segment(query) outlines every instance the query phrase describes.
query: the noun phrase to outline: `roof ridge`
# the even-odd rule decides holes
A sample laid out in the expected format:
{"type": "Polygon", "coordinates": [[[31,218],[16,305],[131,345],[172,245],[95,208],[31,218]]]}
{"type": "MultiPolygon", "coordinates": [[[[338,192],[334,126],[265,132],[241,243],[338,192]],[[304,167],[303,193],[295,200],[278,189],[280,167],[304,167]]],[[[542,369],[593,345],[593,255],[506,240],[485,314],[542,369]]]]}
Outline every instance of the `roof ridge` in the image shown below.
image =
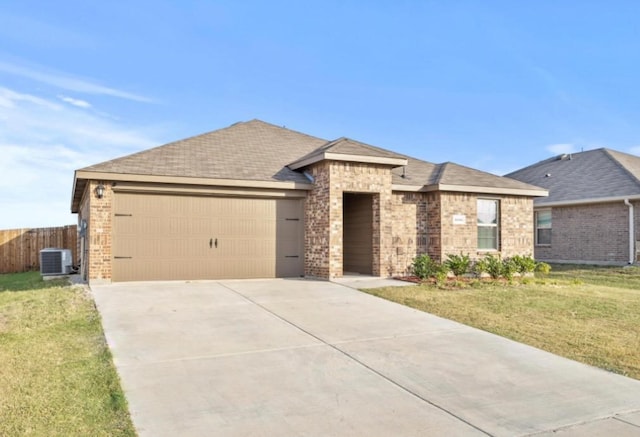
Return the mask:
{"type": "MultiPolygon", "coordinates": [[[[273,127],[287,130],[294,133],[308,137],[314,139],[318,139],[328,141],[324,138],[318,137],[296,130],[288,128],[285,125],[281,126],[256,118],[255,118],[245,122],[238,122],[233,125],[242,123],[243,124],[253,122],[257,122],[273,127]]],[[[227,127],[234,126],[232,125],[227,127]]],[[[225,129],[227,128],[222,128],[225,129]]],[[[216,131],[211,131],[214,132],[216,131]]]]}
{"type": "Polygon", "coordinates": [[[376,151],[380,151],[393,154],[404,158],[408,158],[408,155],[406,155],[387,149],[377,146],[372,145],[355,139],[348,137],[342,137],[334,141],[337,143],[342,140],[345,141],[349,141],[357,144],[366,148],[371,149],[376,151]]]}
{"type": "Polygon", "coordinates": [[[612,156],[611,152],[623,154],[640,160],[640,157],[622,152],[620,152],[610,149],[606,148],[602,148],[603,152],[620,168],[629,176],[636,182],[636,184],[640,186],[640,179],[634,174],[622,163],[613,155],[612,156]]]}
{"type": "Polygon", "coordinates": [[[437,171],[434,182],[435,184],[439,184],[442,179],[443,176],[447,166],[447,165],[451,163],[448,161],[443,163],[437,164],[435,164],[437,168],[437,171]]]}

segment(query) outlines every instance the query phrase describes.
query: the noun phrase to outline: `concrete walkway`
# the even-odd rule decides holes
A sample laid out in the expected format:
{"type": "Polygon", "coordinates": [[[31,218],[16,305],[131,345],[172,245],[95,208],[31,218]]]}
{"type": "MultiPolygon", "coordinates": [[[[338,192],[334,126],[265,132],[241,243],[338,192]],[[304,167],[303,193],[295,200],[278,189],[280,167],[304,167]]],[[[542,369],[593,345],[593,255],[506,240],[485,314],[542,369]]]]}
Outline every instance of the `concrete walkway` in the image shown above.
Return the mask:
{"type": "Polygon", "coordinates": [[[532,436],[640,436],[640,382],[574,362],[512,341],[386,301],[336,283],[301,280],[262,280],[205,282],[131,283],[91,287],[139,435],[143,436],[532,436]]]}

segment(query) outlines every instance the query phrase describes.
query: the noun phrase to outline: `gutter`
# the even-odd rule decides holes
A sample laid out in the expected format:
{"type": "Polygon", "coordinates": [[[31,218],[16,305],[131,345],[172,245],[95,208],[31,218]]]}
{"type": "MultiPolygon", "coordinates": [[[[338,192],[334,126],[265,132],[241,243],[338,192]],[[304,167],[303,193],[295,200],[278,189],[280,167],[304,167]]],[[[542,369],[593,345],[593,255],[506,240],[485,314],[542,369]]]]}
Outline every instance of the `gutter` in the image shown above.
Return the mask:
{"type": "Polygon", "coordinates": [[[635,262],[634,255],[635,255],[634,250],[635,237],[634,222],[634,208],[632,203],[630,203],[629,198],[625,198],[624,203],[629,209],[629,264],[633,264],[635,262]]]}

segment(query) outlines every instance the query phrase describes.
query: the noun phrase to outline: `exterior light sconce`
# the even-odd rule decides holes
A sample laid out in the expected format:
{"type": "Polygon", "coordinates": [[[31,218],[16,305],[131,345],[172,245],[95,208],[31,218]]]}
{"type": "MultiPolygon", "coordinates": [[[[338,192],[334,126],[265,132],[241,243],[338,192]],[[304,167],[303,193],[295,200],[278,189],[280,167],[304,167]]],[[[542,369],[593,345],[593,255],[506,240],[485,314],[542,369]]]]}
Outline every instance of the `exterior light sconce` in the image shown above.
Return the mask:
{"type": "Polygon", "coordinates": [[[95,190],[96,197],[99,199],[102,199],[104,195],[105,189],[105,187],[101,181],[96,187],[95,190]]]}

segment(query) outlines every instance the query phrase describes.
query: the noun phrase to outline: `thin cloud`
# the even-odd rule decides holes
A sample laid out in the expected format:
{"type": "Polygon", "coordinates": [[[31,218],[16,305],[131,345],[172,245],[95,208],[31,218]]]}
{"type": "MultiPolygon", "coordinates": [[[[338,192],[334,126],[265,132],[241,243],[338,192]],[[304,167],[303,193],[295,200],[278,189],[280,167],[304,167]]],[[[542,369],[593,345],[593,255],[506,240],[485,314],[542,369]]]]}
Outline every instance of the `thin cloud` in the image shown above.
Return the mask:
{"type": "Polygon", "coordinates": [[[142,96],[93,83],[87,80],[75,77],[59,72],[45,71],[0,61],[0,71],[22,77],[24,77],[71,91],[90,94],[101,95],[105,95],[135,101],[147,103],[153,103],[152,99],[142,96]]]}
{"type": "Polygon", "coordinates": [[[546,147],[546,150],[554,154],[563,154],[576,153],[579,151],[576,145],[569,143],[561,143],[557,144],[553,144],[546,147]]]}
{"type": "Polygon", "coordinates": [[[65,225],[75,223],[76,217],[70,213],[70,199],[74,170],[93,164],[161,144],[154,131],[128,127],[123,121],[115,121],[71,105],[61,104],[36,96],[0,87],[0,182],[0,204],[3,212],[0,216],[0,229],[65,225]]]}
{"type": "Polygon", "coordinates": [[[636,155],[640,155],[640,146],[636,146],[629,148],[628,153],[636,155]]]}
{"type": "Polygon", "coordinates": [[[58,98],[63,101],[77,107],[84,108],[90,108],[92,105],[86,101],[62,95],[59,95],[58,98]]]}

